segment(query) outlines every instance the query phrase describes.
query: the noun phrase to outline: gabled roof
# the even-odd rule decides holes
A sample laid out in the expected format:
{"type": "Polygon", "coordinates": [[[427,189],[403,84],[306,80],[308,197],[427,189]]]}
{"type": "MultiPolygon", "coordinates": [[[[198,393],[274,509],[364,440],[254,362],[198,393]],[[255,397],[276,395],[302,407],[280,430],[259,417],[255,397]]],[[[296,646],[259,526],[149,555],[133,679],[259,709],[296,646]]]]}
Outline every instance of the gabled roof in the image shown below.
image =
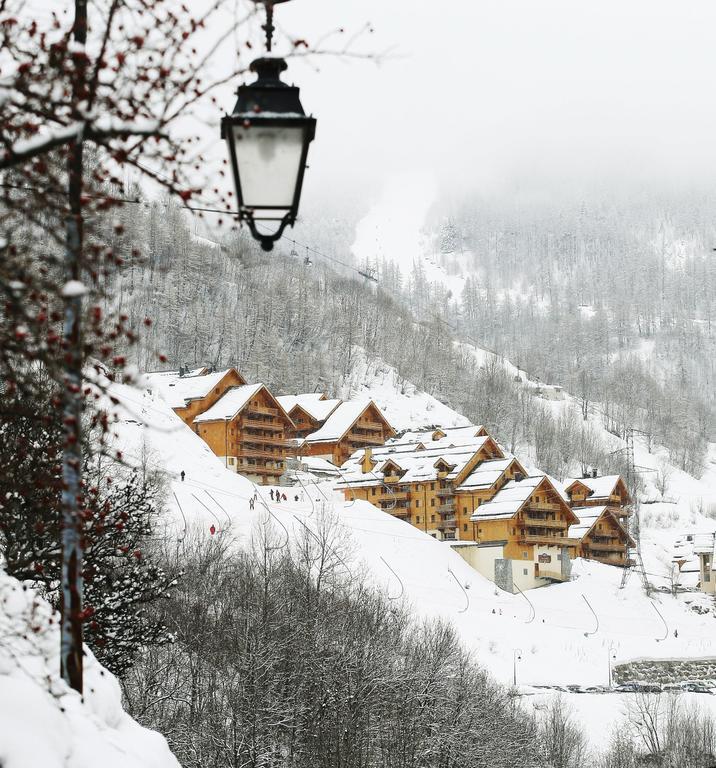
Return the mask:
{"type": "Polygon", "coordinates": [[[487,430],[481,425],[469,425],[461,427],[440,427],[428,430],[413,431],[409,431],[391,441],[393,444],[406,444],[422,442],[440,442],[444,444],[464,444],[473,438],[488,436],[487,430]]]}
{"type": "Polygon", "coordinates": [[[204,373],[205,369],[197,369],[181,377],[177,371],[152,373],[145,375],[147,379],[159,392],[168,405],[174,409],[186,407],[190,401],[206,397],[225,377],[233,371],[239,376],[239,381],[244,382],[243,377],[233,368],[223,370],[210,373],[204,373]]]}
{"type": "Polygon", "coordinates": [[[570,513],[576,522],[577,518],[546,475],[526,477],[521,481],[514,480],[510,481],[488,502],[479,506],[471,516],[471,521],[478,521],[486,519],[508,519],[517,514],[526,504],[532,494],[539,489],[547,489],[555,492],[563,506],[565,512],[570,513]]]}
{"type": "Polygon", "coordinates": [[[615,492],[616,487],[621,479],[621,475],[608,475],[599,477],[575,478],[565,480],[565,488],[568,493],[574,485],[579,483],[585,486],[591,491],[590,498],[594,499],[601,498],[608,498],[611,494],[615,492]]]}
{"type": "Polygon", "coordinates": [[[456,492],[467,491],[474,491],[482,489],[489,489],[500,479],[511,465],[515,464],[518,472],[524,475],[528,474],[527,473],[517,459],[511,456],[501,459],[487,460],[480,463],[456,489],[456,492]]]}
{"type": "Polygon", "coordinates": [[[200,423],[212,421],[229,421],[236,417],[247,405],[255,395],[262,391],[268,396],[288,422],[292,423],[290,418],[277,400],[263,384],[252,384],[233,387],[227,390],[221,398],[208,410],[194,418],[194,423],[200,423]]]}
{"type": "Polygon", "coordinates": [[[621,538],[629,541],[629,545],[633,547],[635,543],[617,519],[605,504],[600,506],[588,507],[574,508],[573,511],[579,518],[579,522],[569,527],[568,536],[574,538],[583,538],[590,533],[600,519],[609,519],[617,530],[621,538]]]}
{"type": "Polygon", "coordinates": [[[366,410],[372,406],[378,414],[381,420],[392,430],[390,425],[372,400],[355,400],[340,403],[330,414],[320,429],[309,435],[305,439],[307,443],[333,442],[342,439],[366,410]]]}
{"type": "Polygon", "coordinates": [[[338,399],[328,399],[324,393],[305,393],[307,394],[287,395],[280,396],[276,398],[289,416],[295,408],[300,408],[310,417],[319,422],[323,422],[335,409],[342,402],[338,399]]]}

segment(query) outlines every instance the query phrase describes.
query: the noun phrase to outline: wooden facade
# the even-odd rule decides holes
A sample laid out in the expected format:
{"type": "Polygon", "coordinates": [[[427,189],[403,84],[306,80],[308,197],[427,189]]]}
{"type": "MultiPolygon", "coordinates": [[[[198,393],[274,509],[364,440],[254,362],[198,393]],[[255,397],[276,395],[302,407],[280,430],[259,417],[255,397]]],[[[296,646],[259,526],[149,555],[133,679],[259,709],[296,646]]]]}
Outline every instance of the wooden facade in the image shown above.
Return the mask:
{"type": "MultiPolygon", "coordinates": [[[[174,407],[174,412],[188,425],[193,428],[193,419],[211,408],[223,395],[226,391],[233,387],[246,384],[245,380],[235,368],[230,368],[224,372],[220,379],[203,395],[204,389],[199,390],[202,394],[185,399],[185,405],[181,407],[174,407]]],[[[201,385],[203,380],[212,376],[212,372],[207,372],[195,377],[197,384],[201,385]]],[[[189,379],[181,376],[178,383],[188,383],[189,379]]]]}
{"type": "Polygon", "coordinates": [[[373,401],[362,402],[349,401],[340,403],[331,413],[319,429],[307,436],[298,448],[299,455],[310,456],[319,456],[333,462],[336,466],[340,466],[358,449],[373,446],[381,446],[387,440],[395,435],[395,431],[373,401]]]}
{"type": "Polygon", "coordinates": [[[635,547],[635,543],[622,526],[617,516],[613,514],[609,507],[595,507],[574,508],[574,512],[579,517],[580,523],[569,530],[571,535],[579,536],[580,542],[577,553],[581,557],[598,561],[605,564],[623,567],[629,563],[629,549],[635,547]]]}
{"type": "Polygon", "coordinates": [[[260,484],[276,484],[284,471],[288,444],[288,436],[293,429],[293,423],[278,402],[264,385],[244,385],[228,391],[213,407],[194,419],[194,427],[197,433],[218,457],[224,461],[226,466],[260,484]]]}

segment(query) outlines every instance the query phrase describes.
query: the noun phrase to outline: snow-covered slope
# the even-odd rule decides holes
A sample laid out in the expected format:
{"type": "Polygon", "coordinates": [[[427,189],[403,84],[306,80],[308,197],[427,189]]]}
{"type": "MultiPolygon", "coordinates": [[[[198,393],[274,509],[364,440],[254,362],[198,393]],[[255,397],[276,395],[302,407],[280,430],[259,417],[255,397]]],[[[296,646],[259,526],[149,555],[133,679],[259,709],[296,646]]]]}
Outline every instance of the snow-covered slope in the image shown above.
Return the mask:
{"type": "Polygon", "coordinates": [[[89,651],[85,657],[84,680],[85,699],[69,689],[59,677],[59,641],[57,619],[47,603],[16,580],[0,571],[0,767],[5,768],[170,768],[179,768],[179,764],[171,754],[163,737],[140,726],[122,710],[120,686],[111,674],[102,668],[89,651]]]}
{"type": "MultiPolygon", "coordinates": [[[[607,685],[609,652],[615,653],[617,663],[639,657],[691,657],[716,656],[716,622],[707,597],[694,592],[673,595],[658,593],[647,599],[636,575],[620,590],[621,570],[587,561],[576,561],[573,581],[516,596],[501,591],[473,570],[448,546],[365,502],[345,500],[326,483],[312,483],[286,490],[287,502],[273,503],[267,487],[259,487],[226,469],[201,440],[176,417],[157,394],[117,385],[114,390],[125,408],[117,425],[122,451],[138,460],[148,454],[168,472],[171,488],[167,526],[179,540],[188,528],[198,527],[209,535],[228,536],[239,546],[246,546],[258,526],[272,526],[281,537],[297,537],[306,526],[312,528],[324,510],[336,515],[341,551],[353,578],[368,578],[393,599],[406,601],[417,617],[437,617],[454,622],[467,646],[498,680],[510,683],[516,670],[519,685],[607,685]],[[255,492],[260,500],[253,511],[248,503],[255,492]],[[187,475],[183,483],[178,476],[183,469],[187,475]]],[[[439,423],[443,414],[450,424],[460,423],[459,415],[416,391],[395,392],[391,371],[373,369],[366,379],[366,394],[376,397],[399,427],[439,423]]],[[[621,709],[612,706],[611,717],[618,717],[621,709]]],[[[608,737],[608,729],[602,728],[596,736],[608,737]]]]}

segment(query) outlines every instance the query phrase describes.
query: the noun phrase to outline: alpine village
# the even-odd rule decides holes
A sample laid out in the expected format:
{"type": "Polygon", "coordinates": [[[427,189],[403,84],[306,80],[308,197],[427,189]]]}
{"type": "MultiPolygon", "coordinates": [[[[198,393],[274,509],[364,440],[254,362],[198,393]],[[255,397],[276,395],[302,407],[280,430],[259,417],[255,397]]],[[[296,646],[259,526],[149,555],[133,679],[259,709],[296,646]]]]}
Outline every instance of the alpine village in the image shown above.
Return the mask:
{"type": "Polygon", "coordinates": [[[471,567],[506,591],[514,592],[569,580],[571,560],[580,557],[619,567],[632,565],[629,553],[636,545],[629,533],[630,496],[624,479],[618,475],[599,476],[595,469],[584,477],[559,480],[544,473],[528,472],[519,459],[502,448],[483,426],[441,427],[398,435],[375,402],[369,399],[344,401],[318,393],[275,396],[263,383],[251,384],[234,368],[219,371],[185,366],[176,371],[150,373],[147,378],[186,425],[202,439],[227,467],[260,485],[292,486],[291,477],[297,470],[333,480],[347,502],[362,499],[420,529],[456,550],[471,567]]]}

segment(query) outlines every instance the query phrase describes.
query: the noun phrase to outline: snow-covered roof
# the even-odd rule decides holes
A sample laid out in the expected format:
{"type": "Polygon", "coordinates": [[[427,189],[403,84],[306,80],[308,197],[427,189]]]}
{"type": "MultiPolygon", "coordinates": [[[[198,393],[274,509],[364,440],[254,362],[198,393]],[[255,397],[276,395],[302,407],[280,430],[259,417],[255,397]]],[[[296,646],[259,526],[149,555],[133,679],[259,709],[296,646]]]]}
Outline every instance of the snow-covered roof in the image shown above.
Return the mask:
{"type": "Polygon", "coordinates": [[[338,399],[327,399],[323,393],[304,393],[306,394],[284,395],[277,397],[277,399],[286,412],[290,414],[291,410],[298,405],[300,407],[313,418],[322,423],[330,414],[342,402],[338,399]]]}
{"type": "Polygon", "coordinates": [[[501,477],[513,461],[515,461],[514,457],[510,456],[503,459],[488,460],[480,463],[461,484],[455,491],[470,491],[479,489],[492,487],[497,480],[501,477]]]}
{"type": "Polygon", "coordinates": [[[716,535],[713,533],[695,533],[693,540],[693,550],[694,554],[713,554],[716,541],[716,535]]]}
{"type": "Polygon", "coordinates": [[[406,443],[433,442],[433,435],[438,431],[444,433],[445,437],[440,439],[448,442],[461,441],[461,443],[466,440],[477,436],[479,432],[485,429],[482,425],[468,425],[459,427],[437,427],[429,430],[415,431],[409,431],[391,441],[394,443],[406,443]]]}
{"type": "Polygon", "coordinates": [[[316,456],[301,456],[296,460],[310,472],[313,472],[338,476],[339,472],[339,468],[331,462],[323,458],[316,456]]]}
{"type": "Polygon", "coordinates": [[[229,420],[236,416],[246,405],[254,395],[260,391],[265,385],[260,384],[253,384],[249,385],[244,385],[231,388],[210,408],[205,412],[194,418],[194,423],[199,423],[220,420],[229,420]]]}
{"type": "MultiPolygon", "coordinates": [[[[372,458],[376,463],[372,471],[368,473],[362,472],[362,460],[365,454],[364,448],[357,451],[340,467],[343,481],[337,487],[375,485],[376,480],[382,480],[384,476],[384,468],[388,462],[395,463],[403,472],[400,482],[411,483],[437,480],[440,469],[437,465],[441,459],[451,467],[444,479],[451,480],[460,474],[479,449],[474,446],[440,447],[427,448],[423,450],[415,450],[410,446],[381,446],[370,449],[372,458]]],[[[488,438],[480,438],[484,443],[488,438]]]]}
{"type": "Polygon", "coordinates": [[[610,496],[614,490],[620,478],[620,475],[610,475],[606,476],[581,478],[572,478],[566,479],[564,485],[568,489],[570,485],[576,482],[580,482],[586,486],[591,490],[590,498],[606,498],[610,496]]]}
{"type": "Polygon", "coordinates": [[[330,414],[321,428],[306,437],[306,442],[311,443],[338,441],[373,402],[369,400],[354,400],[346,402],[341,402],[330,414]]]}
{"type": "Polygon", "coordinates": [[[198,369],[181,377],[177,371],[146,374],[146,378],[154,388],[158,390],[165,402],[173,408],[185,408],[189,401],[206,397],[232,369],[228,369],[205,374],[201,373],[206,369],[198,369]]]}
{"type": "Polygon", "coordinates": [[[578,538],[582,538],[590,529],[605,510],[607,506],[596,506],[592,507],[573,508],[573,512],[579,517],[579,522],[569,527],[568,537],[578,538]]]}
{"type": "Polygon", "coordinates": [[[471,521],[478,521],[483,519],[510,518],[515,515],[529,498],[537,486],[545,480],[545,475],[528,477],[518,481],[514,480],[510,481],[488,502],[479,506],[471,516],[471,521]]]}

